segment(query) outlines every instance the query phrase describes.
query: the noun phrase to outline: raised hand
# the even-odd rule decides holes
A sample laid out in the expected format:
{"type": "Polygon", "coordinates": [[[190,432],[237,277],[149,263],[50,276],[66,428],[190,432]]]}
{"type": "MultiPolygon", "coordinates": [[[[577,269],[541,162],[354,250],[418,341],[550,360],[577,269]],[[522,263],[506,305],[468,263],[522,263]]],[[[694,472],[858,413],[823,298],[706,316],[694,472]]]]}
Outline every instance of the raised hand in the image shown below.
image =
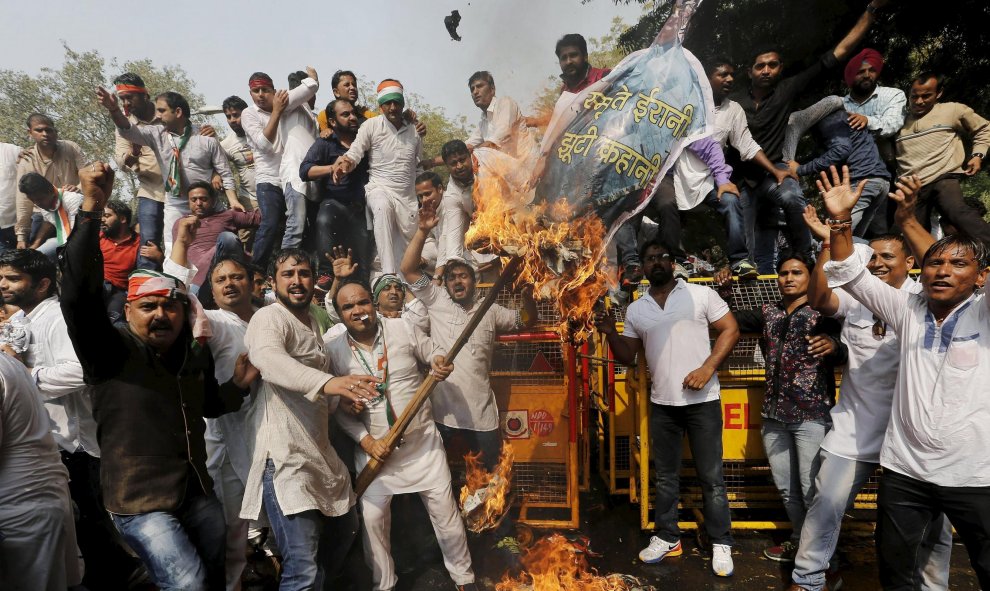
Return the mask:
{"type": "Polygon", "coordinates": [[[841,179],[835,166],[830,166],[831,178],[823,171],[820,173],[821,179],[816,182],[823,199],[826,210],[829,216],[834,219],[851,220],[851,213],[852,209],[858,201],[866,185],[866,180],[861,181],[855,189],[851,186],[848,166],[843,165],[841,179]]]}
{"type": "Polygon", "coordinates": [[[815,208],[809,204],[804,208],[803,215],[804,220],[810,231],[821,241],[827,241],[830,236],[830,229],[821,221],[815,208]]]}
{"type": "Polygon", "coordinates": [[[319,82],[318,74],[316,70],[312,67],[310,66],[306,66],[305,70],[308,76],[315,81],[319,82]]]}
{"type": "Polygon", "coordinates": [[[428,234],[439,224],[439,219],[437,212],[436,204],[429,202],[424,202],[419,210],[418,228],[428,234]]]}
{"type": "Polygon", "coordinates": [[[190,215],[180,219],[176,227],[175,238],[175,242],[181,243],[187,247],[195,240],[196,234],[200,225],[200,220],[197,216],[190,215]]]}
{"type": "Polygon", "coordinates": [[[283,89],[276,91],[273,101],[272,113],[276,112],[281,113],[287,107],[289,100],[289,96],[288,91],[283,89]]]}
{"type": "Polygon", "coordinates": [[[352,249],[346,249],[342,246],[337,246],[332,248],[332,255],[330,255],[330,260],[332,264],[333,274],[335,278],[340,279],[351,276],[355,272],[358,267],[358,263],[353,261],[353,254],[352,249]]]}
{"type": "Polygon", "coordinates": [[[83,207],[86,211],[98,211],[102,212],[112,193],[114,178],[114,173],[108,164],[98,161],[79,169],[80,188],[84,196],[85,200],[83,207]]]}
{"type": "Polygon", "coordinates": [[[899,177],[895,184],[896,190],[888,194],[889,198],[898,204],[895,213],[895,221],[899,226],[903,226],[903,222],[914,217],[917,204],[917,197],[921,187],[921,180],[915,175],[907,175],[899,177]]]}
{"type": "Polygon", "coordinates": [[[101,86],[97,88],[96,92],[98,103],[108,111],[112,113],[119,110],[118,100],[115,94],[107,90],[101,86]]]}

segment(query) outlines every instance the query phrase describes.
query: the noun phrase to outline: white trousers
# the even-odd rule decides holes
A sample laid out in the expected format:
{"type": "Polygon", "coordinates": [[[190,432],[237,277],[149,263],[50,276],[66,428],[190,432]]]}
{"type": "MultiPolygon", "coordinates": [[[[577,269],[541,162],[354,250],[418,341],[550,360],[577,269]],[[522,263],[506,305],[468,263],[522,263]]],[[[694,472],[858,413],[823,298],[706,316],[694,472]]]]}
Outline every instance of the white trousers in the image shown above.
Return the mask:
{"type": "MultiPolygon", "coordinates": [[[[440,487],[419,492],[429,515],[443,555],[445,567],[456,585],[472,584],[475,580],[467,544],[466,531],[453,495],[450,482],[440,487]]],[[[391,523],[390,505],[393,495],[370,495],[366,493],[360,501],[364,519],[362,534],[366,560],[372,572],[373,589],[377,591],[391,591],[397,583],[390,545],[391,523]]]]}
{"type": "Polygon", "coordinates": [[[250,521],[241,519],[239,514],[244,494],[244,485],[233,468],[228,455],[224,452],[218,466],[208,465],[210,475],[214,482],[214,491],[222,505],[226,526],[225,578],[227,591],[241,591],[241,578],[247,564],[246,554],[250,521]]]}
{"type": "Polygon", "coordinates": [[[399,195],[389,189],[368,183],[366,196],[368,209],[371,215],[378,256],[382,273],[398,274],[402,258],[407,247],[418,226],[418,209],[415,195],[411,195],[411,203],[408,195],[399,195]]]}

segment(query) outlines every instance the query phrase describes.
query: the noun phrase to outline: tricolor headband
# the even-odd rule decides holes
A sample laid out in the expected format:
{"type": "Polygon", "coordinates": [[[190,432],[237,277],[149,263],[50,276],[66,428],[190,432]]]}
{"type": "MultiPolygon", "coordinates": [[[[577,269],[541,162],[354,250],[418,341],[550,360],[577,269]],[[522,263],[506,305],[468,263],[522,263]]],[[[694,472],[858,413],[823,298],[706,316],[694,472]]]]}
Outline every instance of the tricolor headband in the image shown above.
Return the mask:
{"type": "Polygon", "coordinates": [[[404,104],[404,100],[403,87],[399,81],[392,79],[386,79],[381,82],[377,88],[378,97],[377,101],[380,106],[388,102],[397,101],[404,104]]]}
{"type": "Polygon", "coordinates": [[[115,89],[118,94],[123,93],[136,93],[148,95],[149,94],[146,88],[141,86],[134,85],[128,84],[116,84],[115,89]]]}

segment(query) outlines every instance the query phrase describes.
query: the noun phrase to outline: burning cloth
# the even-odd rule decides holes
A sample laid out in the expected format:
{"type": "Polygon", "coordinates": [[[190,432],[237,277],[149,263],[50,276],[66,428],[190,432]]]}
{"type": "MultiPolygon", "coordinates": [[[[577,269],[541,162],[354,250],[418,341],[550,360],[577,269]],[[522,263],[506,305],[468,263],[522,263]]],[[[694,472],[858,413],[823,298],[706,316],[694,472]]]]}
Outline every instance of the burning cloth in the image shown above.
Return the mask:
{"type": "Polygon", "coordinates": [[[474,247],[485,244],[494,252],[522,256],[525,260],[520,281],[534,284],[538,296],[557,299],[568,336],[581,341],[595,302],[605,292],[607,275],[602,262],[606,247],[619,226],[646,206],[685,145],[710,134],[715,115],[711,89],[699,60],[681,46],[684,30],[700,0],[678,0],[675,10],[651,46],[627,56],[610,74],[577,94],[564,92],[558,100],[535,162],[516,159],[510,167],[491,150],[476,150],[479,172],[474,194],[477,214],[466,241],[474,247]],[[536,179],[535,196],[528,190],[536,179]]]}

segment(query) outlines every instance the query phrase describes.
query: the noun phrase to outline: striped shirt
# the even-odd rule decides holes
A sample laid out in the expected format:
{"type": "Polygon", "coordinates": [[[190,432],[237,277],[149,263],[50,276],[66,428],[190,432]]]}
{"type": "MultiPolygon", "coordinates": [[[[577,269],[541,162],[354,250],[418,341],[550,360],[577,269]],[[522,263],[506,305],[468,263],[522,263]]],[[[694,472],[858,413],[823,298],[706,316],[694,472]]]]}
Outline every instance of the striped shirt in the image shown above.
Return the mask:
{"type": "Polygon", "coordinates": [[[962,173],[965,160],[963,133],[972,139],[972,152],[986,154],[990,144],[990,123],[967,106],[959,103],[937,103],[929,113],[920,118],[909,116],[896,138],[897,163],[901,174],[914,174],[919,176],[923,185],[927,185],[942,175],[953,173],[962,173]]]}

